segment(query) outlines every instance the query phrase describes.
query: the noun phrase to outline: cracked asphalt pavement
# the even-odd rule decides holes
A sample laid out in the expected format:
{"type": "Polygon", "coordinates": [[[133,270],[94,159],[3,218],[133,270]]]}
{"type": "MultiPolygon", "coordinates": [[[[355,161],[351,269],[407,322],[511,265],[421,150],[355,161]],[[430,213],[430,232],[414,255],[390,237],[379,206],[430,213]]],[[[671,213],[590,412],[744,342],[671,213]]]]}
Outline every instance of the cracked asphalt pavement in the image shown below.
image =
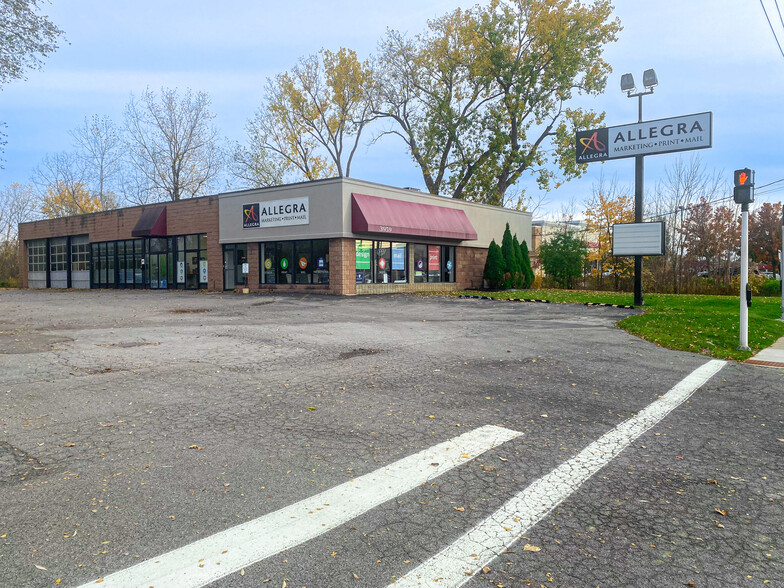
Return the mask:
{"type": "MultiPolygon", "coordinates": [[[[211,587],[275,586],[279,588],[384,587],[395,583],[500,509],[511,498],[644,409],[709,360],[704,356],[663,349],[623,332],[614,323],[637,310],[399,295],[345,298],[309,295],[250,295],[128,291],[1,291],[0,301],[0,587],[79,586],[279,510],[489,424],[522,433],[326,532],[221,577],[211,587]]],[[[784,586],[784,467],[784,371],[729,362],[686,401],[639,437],[485,566],[463,580],[466,586],[784,586]]]]}

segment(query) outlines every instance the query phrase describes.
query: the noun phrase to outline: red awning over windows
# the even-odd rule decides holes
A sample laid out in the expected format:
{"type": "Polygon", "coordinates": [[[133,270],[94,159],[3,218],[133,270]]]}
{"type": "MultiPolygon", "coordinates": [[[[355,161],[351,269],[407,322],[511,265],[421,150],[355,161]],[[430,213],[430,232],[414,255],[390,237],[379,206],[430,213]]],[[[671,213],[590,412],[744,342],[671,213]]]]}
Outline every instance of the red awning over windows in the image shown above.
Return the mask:
{"type": "Polygon", "coordinates": [[[167,236],[167,219],[166,206],[155,206],[144,209],[140,218],[133,229],[131,234],[134,237],[167,236]]]}
{"type": "Polygon", "coordinates": [[[414,236],[458,240],[477,240],[477,233],[463,210],[432,205],[359,194],[353,193],[352,198],[352,231],[356,233],[381,233],[393,235],[414,236]]]}

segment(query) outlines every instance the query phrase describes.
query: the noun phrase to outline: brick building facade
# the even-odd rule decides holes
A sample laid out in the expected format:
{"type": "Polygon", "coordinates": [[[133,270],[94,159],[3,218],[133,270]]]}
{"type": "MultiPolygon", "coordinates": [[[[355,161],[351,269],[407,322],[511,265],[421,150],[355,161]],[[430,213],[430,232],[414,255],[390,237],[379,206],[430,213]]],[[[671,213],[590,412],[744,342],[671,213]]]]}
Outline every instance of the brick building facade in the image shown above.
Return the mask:
{"type": "Polygon", "coordinates": [[[531,240],[530,214],[342,178],[217,195],[20,224],[20,287],[184,289],[274,291],[307,291],[342,295],[451,290],[481,287],[487,248],[492,238],[500,242],[506,222],[521,240],[531,240]]]}

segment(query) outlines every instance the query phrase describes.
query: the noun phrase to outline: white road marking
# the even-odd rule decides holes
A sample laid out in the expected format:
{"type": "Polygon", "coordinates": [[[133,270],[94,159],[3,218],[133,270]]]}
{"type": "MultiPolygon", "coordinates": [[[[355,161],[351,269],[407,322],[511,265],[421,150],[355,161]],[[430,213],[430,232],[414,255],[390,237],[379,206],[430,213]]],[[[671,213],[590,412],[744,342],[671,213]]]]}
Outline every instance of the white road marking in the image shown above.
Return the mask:
{"type": "MultiPolygon", "coordinates": [[[[411,490],[480,455],[488,450],[523,434],[506,428],[488,425],[461,435],[297,503],[107,576],[100,583],[101,588],[119,587],[192,588],[204,586],[245,567],[325,533],[383,503],[411,490]]],[[[95,586],[95,580],[79,588],[95,586]]]]}
{"type": "Polygon", "coordinates": [[[535,481],[489,517],[483,520],[453,543],[394,583],[395,588],[427,587],[456,588],[465,584],[475,574],[513,544],[593,475],[608,463],[633,441],[654,426],[685,401],[725,365],[724,361],[712,360],[691,373],[668,392],[642,410],[636,415],[620,424],[587,447],[577,455],[535,481]]]}

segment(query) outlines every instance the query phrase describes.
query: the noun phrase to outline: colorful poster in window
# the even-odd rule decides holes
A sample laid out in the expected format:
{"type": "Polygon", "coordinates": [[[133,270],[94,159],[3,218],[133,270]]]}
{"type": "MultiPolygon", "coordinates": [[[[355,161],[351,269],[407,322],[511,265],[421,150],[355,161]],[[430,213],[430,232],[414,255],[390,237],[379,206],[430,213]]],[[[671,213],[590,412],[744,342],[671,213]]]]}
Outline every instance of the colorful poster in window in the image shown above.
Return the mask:
{"type": "Polygon", "coordinates": [[[200,266],[200,282],[205,284],[208,280],[208,264],[207,260],[200,260],[199,264],[200,266]]]}
{"type": "Polygon", "coordinates": [[[391,268],[393,270],[405,270],[405,259],[406,247],[404,243],[393,243],[392,247],[391,268]]]}
{"type": "Polygon", "coordinates": [[[308,265],[308,261],[306,257],[302,256],[304,257],[300,257],[299,262],[299,266],[300,270],[306,270],[308,265]]]}
{"type": "Polygon", "coordinates": [[[453,267],[453,265],[452,260],[448,260],[446,263],[446,267],[448,271],[451,271],[453,267]]]}
{"type": "Polygon", "coordinates": [[[356,241],[356,270],[370,270],[371,267],[370,262],[372,241],[356,241]]]}
{"type": "Polygon", "coordinates": [[[428,271],[440,271],[440,246],[428,246],[428,271]]]}
{"type": "Polygon", "coordinates": [[[316,263],[317,268],[320,269],[325,269],[326,265],[326,262],[324,257],[318,257],[316,263]]]}
{"type": "Polygon", "coordinates": [[[379,269],[384,270],[386,269],[387,263],[386,259],[382,257],[380,257],[378,261],[378,263],[379,269]]]}
{"type": "Polygon", "coordinates": [[[177,283],[181,284],[185,284],[185,261],[177,261],[177,283]]]}

